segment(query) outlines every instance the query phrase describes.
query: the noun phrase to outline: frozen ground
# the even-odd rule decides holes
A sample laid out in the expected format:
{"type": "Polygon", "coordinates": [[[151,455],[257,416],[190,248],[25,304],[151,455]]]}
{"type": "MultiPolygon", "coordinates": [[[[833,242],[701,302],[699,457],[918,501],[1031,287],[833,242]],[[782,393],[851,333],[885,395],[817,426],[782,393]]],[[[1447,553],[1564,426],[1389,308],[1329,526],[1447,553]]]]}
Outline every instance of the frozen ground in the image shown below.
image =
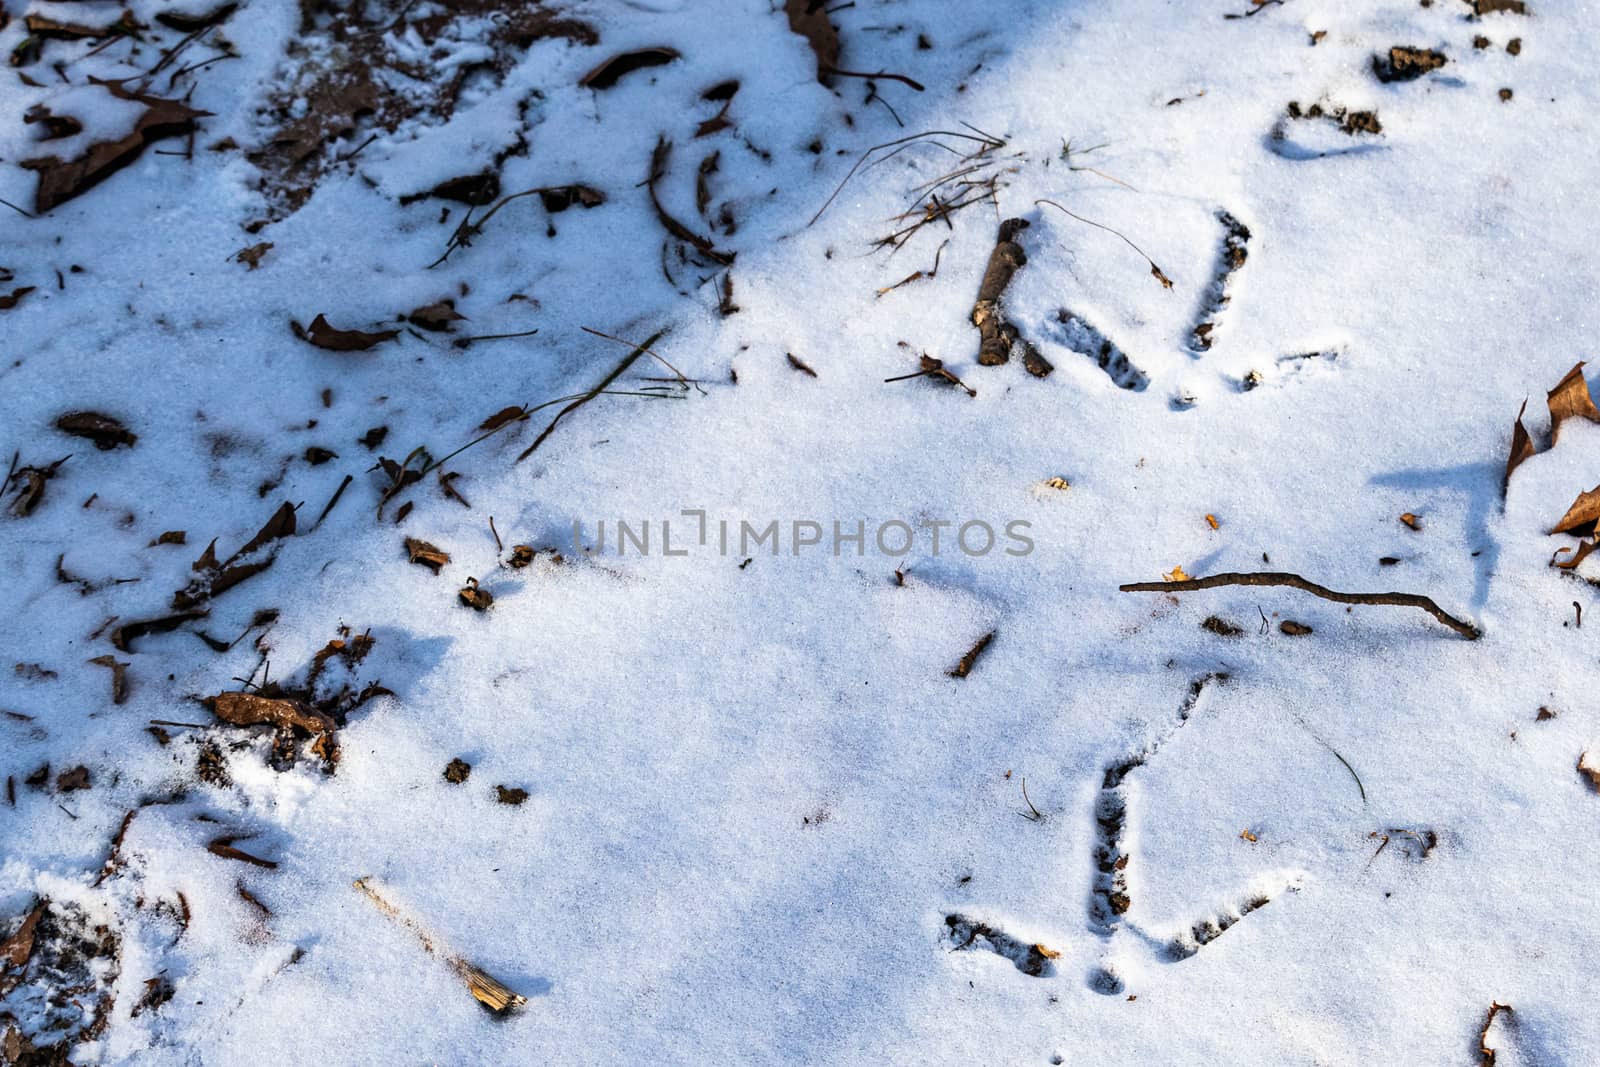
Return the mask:
{"type": "Polygon", "coordinates": [[[552,9],[374,2],[359,10],[248,0],[223,16],[199,3],[3,0],[0,198],[0,297],[31,288],[0,314],[0,464],[19,455],[0,519],[1,702],[0,1063],[1455,1063],[1586,1064],[1600,1045],[1594,905],[1600,752],[1597,563],[1551,567],[1578,539],[1547,533],[1597,477],[1600,425],[1574,417],[1554,447],[1543,395],[1594,348],[1597,291],[1595,9],[1576,1],[1479,14],[1464,0],[947,3],[858,0],[835,11],[836,56],[816,15],[757,0],[643,0],[552,9]],[[1287,570],[1337,590],[1416,592],[1483,631],[1470,641],[1413,607],[1338,604],[1284,587],[1124,593],[1179,568],[1188,575],[1287,570]],[[1055,370],[979,365],[972,306],[1004,218],[1026,253],[1000,309],[1055,370]],[[509,424],[385,500],[381,458],[421,471],[502,409],[586,393],[634,353],[584,327],[652,348],[520,461],[560,406],[509,424]],[[969,556],[922,530],[904,558],[870,544],[884,522],[1026,522],[1031,554],[969,556]],[[510,200],[474,232],[459,201],[413,196],[485,172],[510,200]],[[719,551],[716,523],[784,524],[781,550],[719,551]],[[109,415],[138,439],[104,449],[57,426],[70,411],[109,415]],[[470,996],[459,957],[527,999],[498,1016],[470,996]],[[317,315],[339,330],[401,331],[361,351],[318,347],[317,315]],[[233,726],[245,688],[303,727],[233,726]],[[651,553],[617,553],[615,520],[652,523],[651,553]],[[432,331],[396,319],[449,298],[462,317],[432,331]],[[1523,400],[1535,450],[1501,486],[1523,400]],[[831,523],[868,523],[867,551],[832,554],[831,523]],[[137,156],[90,189],[70,160],[137,156]],[[913,377],[926,353],[973,390],[913,377]],[[792,521],[819,522],[824,543],[792,553],[792,521]],[[448,553],[439,571],[408,559],[407,537],[448,553]],[[665,62],[624,72],[608,60],[647,47],[665,62]],[[494,600],[483,613],[461,602],[470,578],[494,600]],[[870,147],[938,129],[896,155],[870,147]]]}

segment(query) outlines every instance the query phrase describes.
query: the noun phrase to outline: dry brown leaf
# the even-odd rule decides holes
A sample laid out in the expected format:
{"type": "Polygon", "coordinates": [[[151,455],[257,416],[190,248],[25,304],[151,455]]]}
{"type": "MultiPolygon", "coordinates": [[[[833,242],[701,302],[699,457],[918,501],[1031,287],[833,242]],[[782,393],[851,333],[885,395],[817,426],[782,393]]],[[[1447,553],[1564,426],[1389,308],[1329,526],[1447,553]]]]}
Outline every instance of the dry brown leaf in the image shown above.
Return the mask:
{"type": "Polygon", "coordinates": [[[1042,943],[1035,943],[1032,947],[1037,954],[1046,959],[1057,959],[1061,957],[1061,952],[1050,948],[1042,943]]]}
{"type": "Polygon", "coordinates": [[[580,78],[579,85],[585,88],[600,90],[611,88],[624,76],[637,70],[667,64],[679,58],[679,52],[669,47],[650,47],[620,54],[605,61],[580,78]]]}
{"type": "Polygon", "coordinates": [[[56,428],[67,434],[85,438],[92,441],[98,449],[109,451],[121,445],[131,447],[137,442],[137,435],[133,434],[117,419],[97,412],[73,411],[58,417],[55,423],[56,428]]]}
{"type": "Polygon", "coordinates": [[[404,543],[410,562],[429,567],[436,576],[444,566],[451,562],[450,555],[431,543],[414,538],[407,537],[404,543]]]}
{"type": "Polygon", "coordinates": [[[438,332],[447,332],[453,329],[453,322],[464,321],[467,317],[457,312],[452,299],[445,299],[419,308],[410,313],[406,318],[409,323],[428,330],[438,332]]]}
{"type": "Polygon", "coordinates": [[[1587,492],[1580,493],[1564,515],[1551,530],[1551,534],[1570,533],[1579,537],[1585,537],[1594,532],[1595,521],[1600,520],[1600,485],[1587,492]]]}
{"type": "Polygon", "coordinates": [[[112,693],[113,703],[119,705],[124,703],[127,689],[126,684],[126,673],[130,663],[117,660],[114,656],[107,654],[87,660],[90,664],[108,668],[112,673],[112,693]]]}
{"type": "Polygon", "coordinates": [[[1600,423],[1600,410],[1596,409],[1582,371],[1585,363],[1580,360],[1546,396],[1551,418],[1552,443],[1559,439],[1560,428],[1563,422],[1574,417],[1582,417],[1600,423]]]}
{"type": "Polygon", "coordinates": [[[480,612],[486,611],[493,603],[493,595],[487,590],[480,588],[478,581],[473,577],[468,577],[466,584],[458,593],[459,598],[463,604],[480,612]]]}
{"type": "Polygon", "coordinates": [[[316,346],[330,351],[363,351],[398,336],[399,330],[386,330],[371,332],[338,329],[331,326],[323,314],[318,314],[308,328],[302,328],[296,323],[290,323],[296,335],[316,346]]]}
{"type": "Polygon", "coordinates": [[[522,405],[513,405],[504,408],[484,420],[477,428],[480,432],[493,431],[511,422],[525,417],[526,411],[522,405]]]}
{"type": "Polygon", "coordinates": [[[1588,762],[1586,751],[1579,756],[1576,768],[1579,773],[1585,776],[1594,790],[1600,793],[1600,767],[1588,762]]]}
{"type": "Polygon", "coordinates": [[[233,725],[246,726],[266,724],[284,728],[299,728],[313,734],[330,733],[336,729],[336,724],[331,717],[298,700],[265,697],[250,693],[228,691],[201,702],[218,718],[233,725]]]}
{"type": "Polygon", "coordinates": [[[149,143],[162,138],[186,134],[194,130],[195,119],[211,114],[190,107],[182,102],[130,92],[117,83],[102,81],[91,76],[90,81],[101,86],[114,97],[143,104],[146,108],[129,134],[118,140],[93,143],[80,157],[65,161],[53,156],[22,160],[20,166],[38,172],[39,179],[35,197],[35,210],[41,214],[82,193],[138,157],[149,143]]]}
{"type": "MultiPolygon", "coordinates": [[[[1600,545],[1600,536],[1581,542],[1577,550],[1569,560],[1559,561],[1552,558],[1552,565],[1565,570],[1572,570],[1578,567],[1586,557],[1594,551],[1596,547],[1600,545]]],[[[1558,556],[1571,550],[1563,547],[1555,554],[1558,556]]]]}
{"type": "Polygon", "coordinates": [[[1525,412],[1527,402],[1525,399],[1514,424],[1513,435],[1502,484],[1502,495],[1504,495],[1512,472],[1527,459],[1537,453],[1529,434],[1522,420],[1525,412]]]}
{"type": "Polygon", "coordinates": [[[821,0],[786,0],[785,8],[790,30],[806,39],[816,59],[818,81],[826,84],[826,76],[837,67],[841,48],[838,34],[828,17],[827,4],[821,0]]]}
{"type": "Polygon", "coordinates": [[[1409,512],[1399,515],[1399,521],[1406,526],[1414,531],[1419,531],[1423,528],[1419,518],[1416,514],[1409,512]]]}
{"type": "Polygon", "coordinates": [[[246,264],[247,268],[252,271],[257,269],[263,256],[275,246],[270,242],[261,242],[240,250],[231,258],[235,261],[246,264]]]}
{"type": "Polygon", "coordinates": [[[1279,626],[1280,631],[1286,635],[1293,636],[1302,636],[1309,635],[1314,632],[1312,627],[1292,620],[1283,620],[1279,626]]]}
{"type": "Polygon", "coordinates": [[[32,954],[36,928],[48,905],[48,900],[40,900],[23,920],[18,929],[3,942],[0,942],[0,958],[13,968],[20,968],[27,964],[32,954]]]}
{"type": "Polygon", "coordinates": [[[232,859],[268,869],[274,869],[278,866],[276,862],[264,859],[234,847],[233,842],[240,839],[236,834],[216,838],[206,846],[207,851],[222,858],[232,859]]]}
{"type": "Polygon", "coordinates": [[[1216,530],[1220,529],[1220,524],[1216,517],[1212,514],[1207,513],[1205,517],[1206,520],[1211,529],[1216,530]]]}

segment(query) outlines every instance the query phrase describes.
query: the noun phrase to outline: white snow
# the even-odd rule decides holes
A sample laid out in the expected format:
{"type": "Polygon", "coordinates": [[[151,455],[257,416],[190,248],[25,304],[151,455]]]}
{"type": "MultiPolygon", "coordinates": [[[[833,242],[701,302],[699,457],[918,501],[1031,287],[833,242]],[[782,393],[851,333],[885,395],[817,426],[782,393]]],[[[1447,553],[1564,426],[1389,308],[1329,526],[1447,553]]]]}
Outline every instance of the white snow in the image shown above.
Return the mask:
{"type": "MultiPolygon", "coordinates": [[[[768,3],[632,1],[561,10],[598,28],[598,46],[539,41],[449,121],[355,131],[308,203],[272,224],[254,165],[213,143],[262,144],[265,96],[291,76],[295,5],[248,3],[220,27],[240,55],[167,85],[169,71],[217,53],[194,46],[148,89],[206,110],[191,160],[180,137],[38,219],[0,207],[0,263],[34,291],[0,316],[0,461],[42,466],[70,453],[32,516],[0,516],[0,711],[0,759],[17,803],[0,809],[0,935],[42,895],[114,923],[123,945],[112,1023],[73,1062],[919,1063],[1470,1063],[1491,1001],[1514,1006],[1490,1031],[1502,1065],[1588,1062],[1595,1046],[1597,792],[1574,767],[1600,744],[1594,587],[1550,567],[1555,520],[1600,478],[1600,428],[1576,419],[1500,488],[1515,412],[1548,444],[1541,394],[1593,351],[1599,243],[1592,5],[1533,1],[1532,14],[1474,17],[1464,0],[1290,0],[1238,19],[1250,0],[950,4],[864,0],[835,12],[845,70],[903,72],[928,88],[842,77],[823,87],[806,43],[768,3]],[[258,629],[219,655],[190,631],[230,641],[268,607],[270,679],[291,679],[344,624],[377,640],[356,676],[393,690],[350,715],[334,776],[309,759],[278,772],[260,729],[172,727],[158,746],[149,720],[211,723],[198,699],[263,678],[258,629]],[[377,513],[377,457],[451,453],[498,409],[587,391],[629,351],[580,327],[643,341],[700,387],[663,399],[598,397],[518,463],[556,407],[450,459],[467,510],[428,477],[377,513]],[[964,123],[1004,139],[999,197],[929,225],[894,256],[872,248],[927,183],[963,164],[928,141],[854,174],[815,224],[807,224],[872,145],[964,123]],[[271,568],[217,598],[205,620],[113,650],[114,625],[162,615],[212,537],[225,558],[287,500],[301,506],[271,568]],[[1005,314],[1056,368],[978,367],[970,310],[1002,217],[1030,221],[1005,314]],[[1471,642],[1410,607],[1343,606],[1282,588],[1123,594],[1180,566],[1187,574],[1289,570],[1339,590],[1421,592],[1484,630],[1471,642]],[[503,194],[582,182],[607,200],[549,215],[536,195],[510,202],[436,269],[464,206],[400,198],[496,165],[503,194]],[[617,520],[693,542],[687,510],[784,530],[781,551],[616,554],[617,520]],[[1106,769],[1142,753],[1121,784],[1129,907],[1107,934],[1090,916],[1106,769]],[[658,138],[672,142],[661,206],[735,257],[731,317],[717,313],[721,268],[667,236],[643,186],[658,138]],[[1225,210],[1251,233],[1206,352],[1189,349],[1223,249],[1225,210]],[[1091,324],[1149,380],[1131,391],[1064,343],[1061,308],[1091,324]],[[945,920],[955,914],[1059,955],[1036,977],[980,940],[958,951],[945,920]],[[472,1001],[444,956],[459,953],[530,999],[502,1020],[472,1001]],[[134,447],[103,452],[52,427],[69,410],[104,411],[139,434],[134,447]],[[1029,522],[1030,555],[951,551],[956,525],[1029,522]],[[325,352],[291,333],[321,312],[339,329],[403,329],[367,352],[325,352]],[[1415,81],[1380,84],[1369,62],[1395,44],[1441,49],[1449,63],[1415,81]],[[655,45],[681,54],[594,92],[576,81],[612,55],[655,45]],[[870,532],[886,521],[954,523],[937,558],[925,528],[906,558],[875,552],[870,532]],[[1378,112],[1379,135],[1286,116],[1289,102],[1378,112]],[[449,296],[466,319],[450,334],[406,331],[396,317],[449,296]],[[351,886],[368,875],[442,947],[436,956],[351,886]],[[1044,197],[1127,235],[1174,281],[1169,292],[1122,239],[1034,202],[1044,197]],[[215,737],[233,784],[196,778],[200,741],[215,737]],[[452,554],[441,576],[406,561],[408,535],[452,554]],[[927,352],[978,393],[909,379],[927,352]],[[701,94],[736,78],[727,131],[694,135],[724,105],[701,94]],[[833,522],[869,530],[866,554],[830,552],[833,522]],[[605,520],[607,552],[575,553],[571,527],[605,520]],[[127,702],[112,705],[104,653],[130,663],[127,702]],[[138,809],[114,873],[94,884],[126,811],[138,809]],[[133,1016],[147,978],[171,980],[173,1000],[133,1016]],[[1169,948],[1216,920],[1235,921],[1185,959],[1169,948]],[[820,522],[823,546],[791,552],[792,521],[820,522]],[[455,597],[470,575],[496,598],[481,615],[455,597]],[[275,870],[208,853],[224,833],[275,870]],[[82,763],[92,788],[56,794],[55,775],[82,763]],[[948,672],[988,632],[997,635],[964,680],[948,672]],[[512,570],[512,544],[564,555],[512,570]],[[535,336],[453,347],[453,338],[537,330],[535,336]],[[1214,614],[1244,629],[1229,639],[1200,628],[1214,614]],[[313,523],[346,474],[355,479],[319,528],[313,523]],[[271,241],[256,271],[229,257],[271,241]],[[496,803],[497,784],[528,791],[520,807],[496,803]],[[442,778],[456,756],[473,765],[463,785],[442,778]],[[147,547],[165,530],[187,530],[187,545],[147,547]]],[[[87,90],[55,84],[145,71],[184,34],[158,28],[140,50],[47,40],[36,87],[0,78],[0,197],[31,211],[38,145],[21,112],[87,90]]],[[[393,20],[376,19],[396,48],[445,77],[494,54],[463,32],[435,53],[393,20]]],[[[646,356],[613,388],[636,392],[673,373],[646,356]]],[[[6,0],[5,53],[25,37],[18,0],[6,0]]]]}

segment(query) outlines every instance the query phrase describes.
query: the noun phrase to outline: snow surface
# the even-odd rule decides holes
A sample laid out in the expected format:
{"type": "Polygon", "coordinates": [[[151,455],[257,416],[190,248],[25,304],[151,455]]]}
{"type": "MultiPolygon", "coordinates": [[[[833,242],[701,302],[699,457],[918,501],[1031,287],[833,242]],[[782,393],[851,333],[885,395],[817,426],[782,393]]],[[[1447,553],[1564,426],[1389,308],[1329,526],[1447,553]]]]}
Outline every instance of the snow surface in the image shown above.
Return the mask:
{"type": "MultiPolygon", "coordinates": [[[[1598,796],[1574,766],[1600,744],[1593,587],[1549,568],[1552,524],[1595,476],[1600,427],[1572,422],[1500,492],[1513,415],[1526,396],[1535,440],[1549,433],[1539,396],[1593,349],[1597,289],[1595,5],[1567,2],[1475,19],[1463,0],[1288,0],[1237,20],[1248,0],[944,4],[862,0],[835,13],[847,70],[904,72],[926,85],[818,79],[808,46],[764,0],[578,4],[601,43],[538,42],[445,122],[411,122],[332,169],[303,208],[248,235],[269,210],[249,160],[209,144],[260,145],[264,96],[287,74],[296,5],[253,0],[221,28],[240,54],[186,80],[205,118],[191,160],[177,138],[39,219],[0,209],[0,264],[37,290],[0,317],[3,448],[38,466],[70,453],[34,515],[0,519],[0,709],[0,751],[17,803],[0,811],[0,914],[16,918],[40,895],[101,915],[123,938],[112,1024],[74,1063],[1471,1063],[1490,1002],[1514,1006],[1491,1030],[1502,1065],[1594,1062],[1598,796]],[[200,629],[230,639],[270,606],[270,676],[289,678],[345,623],[377,639],[359,674],[394,691],[351,715],[337,772],[270,769],[259,730],[176,728],[163,748],[148,721],[211,722],[197,700],[260,677],[256,633],[217,655],[185,628],[136,643],[125,704],[109,703],[107,620],[161,616],[208,540],[232,552],[286,499],[303,506],[271,569],[219,597],[200,629]],[[572,524],[681,518],[686,508],[726,521],[1028,521],[1029,555],[827,553],[574,554],[572,524]],[[524,462],[539,416],[452,459],[467,510],[427,479],[377,520],[376,456],[450,452],[495,410],[588,390],[628,351],[583,326],[652,346],[700,388],[669,401],[603,396],[572,415],[524,462]],[[855,174],[815,225],[806,225],[869,146],[963,123],[1004,137],[1008,185],[889,255],[870,246],[956,156],[925,145],[855,174]],[[1180,564],[1186,573],[1289,569],[1338,589],[1423,592],[1485,631],[1468,642],[1410,608],[1341,606],[1284,589],[1122,594],[1180,564]],[[522,133],[531,147],[500,168],[504,192],[582,181],[607,203],[547,217],[536,196],[513,202],[434,270],[462,207],[400,198],[486,167],[522,133]],[[969,311],[1001,217],[1030,220],[1006,313],[1057,369],[979,368],[969,311]],[[292,336],[290,319],[369,330],[446,296],[466,318],[454,336],[540,331],[458,350],[448,334],[408,333],[366,352],[325,352],[292,336]],[[1106,768],[1144,752],[1122,783],[1129,910],[1108,931],[1091,917],[1106,768]],[[351,886],[365,875],[444,944],[530,999],[505,1019],[483,1011],[450,968],[351,886]],[[719,267],[682,263],[641,185],[661,136],[675,146],[659,195],[671,213],[733,252],[734,315],[717,313],[719,267]],[[1207,352],[1189,347],[1223,244],[1222,210],[1252,234],[1207,352]],[[1060,342],[1058,308],[1091,321],[1150,381],[1133,392],[1060,342]],[[1037,977],[980,941],[961,951],[946,933],[952,913],[1057,953],[1037,977]],[[1396,43],[1442,49],[1449,64],[1417,81],[1379,84],[1369,62],[1396,43]],[[52,428],[68,409],[115,414],[140,438],[104,452],[52,428]],[[594,92],[576,82],[612,54],[652,45],[682,56],[594,92]],[[1285,117],[1288,102],[1378,111],[1381,135],[1285,117]],[[22,785],[42,763],[91,768],[92,788],[63,795],[22,785]],[[710,214],[728,203],[736,232],[713,232],[695,210],[695,168],[714,149],[710,214]],[[1130,237],[1173,279],[1168,292],[1120,239],[1034,202],[1045,196],[1130,237]],[[263,870],[206,852],[221,826],[279,867],[263,870]],[[926,351],[978,392],[902,380],[926,351]],[[198,744],[222,738],[231,787],[196,779],[198,744]],[[94,884],[128,809],[182,791],[130,823],[118,872],[94,884]],[[433,541],[454,557],[439,577],[405,559],[404,536],[433,541]],[[737,78],[728,131],[693,137],[721,105],[699,94],[737,78]],[[1169,944],[1269,897],[1186,959],[1169,944]],[[506,568],[515,543],[558,547],[566,561],[506,568]],[[171,979],[171,1003],[134,1016],[144,981],[171,979]],[[468,575],[496,597],[483,615],[456,602],[468,575]],[[989,631],[998,635],[964,680],[948,672],[989,631]],[[319,529],[313,519],[346,474],[356,479],[319,529]],[[273,243],[255,271],[229,257],[261,240],[273,243]],[[158,907],[181,892],[192,914],[186,929],[158,907]],[[1200,628],[1213,613],[1244,627],[1233,639],[1200,628]],[[521,807],[496,803],[496,783],[528,790],[521,807]],[[441,777],[453,757],[474,765],[464,785],[441,777]],[[165,530],[187,530],[188,545],[146,547],[165,530]],[[297,458],[313,444],[339,453],[320,467],[297,458]],[[391,429],[375,453],[356,440],[378,424],[391,429]],[[1426,858],[1398,830],[1438,835],[1426,858]]],[[[27,87],[10,74],[0,97],[0,198],[30,207],[39,145],[22,111],[79,89],[27,87]]],[[[136,74],[182,34],[163,30],[134,57],[123,44],[65,67],[69,81],[136,74]]],[[[442,78],[480,56],[468,34],[431,59],[442,78]]],[[[50,42],[39,71],[87,52],[93,43],[50,42]]],[[[5,0],[7,53],[24,37],[19,0],[5,0]]],[[[618,388],[671,372],[641,360],[618,388]]]]}

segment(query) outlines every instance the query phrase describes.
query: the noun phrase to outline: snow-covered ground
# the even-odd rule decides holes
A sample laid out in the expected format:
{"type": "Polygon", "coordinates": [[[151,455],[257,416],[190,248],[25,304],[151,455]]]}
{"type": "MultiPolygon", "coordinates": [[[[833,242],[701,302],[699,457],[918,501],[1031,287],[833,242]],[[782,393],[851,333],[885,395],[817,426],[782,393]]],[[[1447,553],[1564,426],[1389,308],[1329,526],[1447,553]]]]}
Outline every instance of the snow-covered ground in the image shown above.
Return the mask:
{"type": "MultiPolygon", "coordinates": [[[[1600,1048],[1595,910],[1600,768],[1600,563],[1552,567],[1582,542],[1548,532],[1600,477],[1600,426],[1578,414],[1553,433],[1544,395],[1595,348],[1600,240],[1593,4],[1448,0],[855,1],[822,13],[766,0],[324,5],[2,0],[0,307],[0,396],[0,464],[18,455],[1,519],[0,1063],[1454,1063],[1583,1064],[1600,1048]],[[973,305],[1005,219],[1026,257],[994,311],[1050,364],[980,366],[973,305]],[[1482,637],[1470,640],[1414,606],[1340,604],[1285,586],[1124,593],[1121,584],[1251,571],[1292,572],[1336,591],[1417,593],[1482,637]],[[526,999],[497,1014],[473,999],[470,964],[526,999]],[[419,194],[485,173],[480,206],[419,194]],[[1502,488],[1524,399],[1533,451],[1502,488]]],[[[1586,399],[1581,371],[1553,405],[1586,399]]]]}

